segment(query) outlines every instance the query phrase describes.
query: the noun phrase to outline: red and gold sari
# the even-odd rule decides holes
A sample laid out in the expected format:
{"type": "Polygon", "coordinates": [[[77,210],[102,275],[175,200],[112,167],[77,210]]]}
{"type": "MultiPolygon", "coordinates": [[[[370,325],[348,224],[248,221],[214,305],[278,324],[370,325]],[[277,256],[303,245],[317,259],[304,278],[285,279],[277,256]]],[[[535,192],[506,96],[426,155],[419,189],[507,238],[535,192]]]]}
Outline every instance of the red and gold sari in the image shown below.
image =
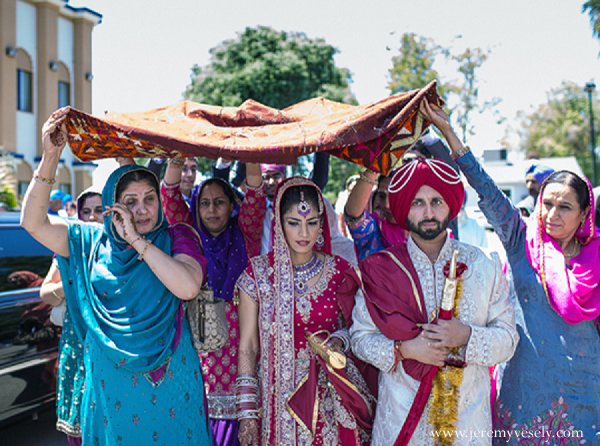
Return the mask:
{"type": "MultiPolygon", "coordinates": [[[[259,333],[260,345],[259,374],[262,415],[261,445],[363,445],[368,443],[368,432],[372,418],[372,399],[360,374],[350,360],[342,370],[330,367],[314,353],[307,343],[305,333],[325,330],[331,333],[342,328],[340,313],[335,294],[349,265],[341,258],[330,255],[330,240],[327,219],[323,220],[324,245],[314,247],[325,256],[324,268],[317,281],[305,295],[297,296],[294,291],[293,268],[288,246],[285,240],[279,213],[281,197],[288,188],[300,186],[317,187],[305,178],[293,177],[282,183],[275,197],[274,249],[266,255],[252,258],[248,267],[238,281],[237,286],[252,298],[259,306],[259,333]]],[[[320,209],[325,209],[319,191],[320,209]]]]}

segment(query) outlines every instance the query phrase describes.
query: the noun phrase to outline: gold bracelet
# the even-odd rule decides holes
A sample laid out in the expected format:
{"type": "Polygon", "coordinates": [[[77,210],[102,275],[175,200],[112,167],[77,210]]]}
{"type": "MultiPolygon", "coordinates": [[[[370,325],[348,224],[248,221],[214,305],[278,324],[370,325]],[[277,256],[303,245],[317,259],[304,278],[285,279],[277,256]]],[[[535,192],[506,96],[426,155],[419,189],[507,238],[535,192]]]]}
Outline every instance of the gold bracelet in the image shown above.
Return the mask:
{"type": "Polygon", "coordinates": [[[377,185],[377,181],[368,177],[364,171],[360,173],[359,178],[361,180],[373,186],[375,186],[377,185]]]}
{"type": "Polygon", "coordinates": [[[141,253],[139,254],[137,259],[140,261],[143,260],[144,257],[148,248],[152,243],[149,240],[145,239],[144,238],[145,243],[146,243],[141,253]]]}
{"type": "Polygon", "coordinates": [[[462,146],[462,147],[455,151],[454,150],[453,157],[455,159],[457,159],[470,152],[470,150],[469,146],[465,145],[462,146]]]}
{"type": "Polygon", "coordinates": [[[133,246],[134,243],[138,241],[143,239],[143,238],[141,235],[139,236],[132,241],[128,243],[130,245],[128,246],[133,246]]]}
{"type": "Polygon", "coordinates": [[[42,177],[36,173],[34,173],[33,178],[36,182],[52,186],[56,182],[55,178],[46,178],[42,177]]]}
{"type": "Polygon", "coordinates": [[[183,168],[184,162],[184,160],[180,158],[169,159],[169,165],[179,169],[183,168]]]}

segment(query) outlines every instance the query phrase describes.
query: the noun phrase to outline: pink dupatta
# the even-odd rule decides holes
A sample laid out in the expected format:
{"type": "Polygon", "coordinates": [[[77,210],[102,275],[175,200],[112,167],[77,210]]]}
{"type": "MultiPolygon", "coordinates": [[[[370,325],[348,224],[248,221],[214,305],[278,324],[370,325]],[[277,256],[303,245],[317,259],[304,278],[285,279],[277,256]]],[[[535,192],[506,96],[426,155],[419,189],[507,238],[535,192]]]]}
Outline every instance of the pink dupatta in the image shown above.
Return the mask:
{"type": "Polygon", "coordinates": [[[536,208],[528,222],[526,236],[526,250],[529,262],[540,276],[551,307],[569,324],[576,324],[584,321],[597,319],[600,315],[600,239],[598,235],[598,228],[594,226],[595,204],[591,184],[587,178],[581,177],[587,183],[590,200],[590,207],[584,222],[577,231],[575,235],[581,247],[580,253],[572,259],[570,269],[565,264],[564,255],[560,246],[555,240],[546,233],[541,216],[544,185],[539,194],[536,208]]]}

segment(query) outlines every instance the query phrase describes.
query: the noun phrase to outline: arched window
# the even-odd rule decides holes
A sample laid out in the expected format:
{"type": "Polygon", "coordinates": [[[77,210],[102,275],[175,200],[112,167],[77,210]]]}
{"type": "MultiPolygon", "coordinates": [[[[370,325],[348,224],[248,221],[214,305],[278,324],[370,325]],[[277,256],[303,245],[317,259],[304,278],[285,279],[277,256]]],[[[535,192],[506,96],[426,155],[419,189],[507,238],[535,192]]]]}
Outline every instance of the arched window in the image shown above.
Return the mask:
{"type": "Polygon", "coordinates": [[[17,63],[17,110],[19,111],[32,113],[34,101],[33,98],[33,77],[32,60],[28,53],[21,48],[19,48],[16,55],[17,63]]]}
{"type": "Polygon", "coordinates": [[[58,71],[58,108],[65,107],[63,106],[71,105],[71,93],[70,74],[67,67],[60,61],[58,71]]]}

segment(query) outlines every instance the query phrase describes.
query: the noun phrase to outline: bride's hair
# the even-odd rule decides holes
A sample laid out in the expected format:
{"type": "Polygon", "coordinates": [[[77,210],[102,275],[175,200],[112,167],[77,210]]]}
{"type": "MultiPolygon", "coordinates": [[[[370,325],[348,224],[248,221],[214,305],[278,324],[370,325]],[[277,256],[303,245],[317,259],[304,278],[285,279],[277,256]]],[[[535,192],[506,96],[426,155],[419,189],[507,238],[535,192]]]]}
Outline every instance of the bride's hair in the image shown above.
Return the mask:
{"type": "Polygon", "coordinates": [[[314,187],[306,186],[297,186],[287,189],[283,194],[280,205],[280,215],[282,216],[301,201],[301,197],[303,193],[304,200],[310,204],[310,206],[317,210],[322,214],[323,210],[319,208],[319,200],[317,192],[314,187]]]}

